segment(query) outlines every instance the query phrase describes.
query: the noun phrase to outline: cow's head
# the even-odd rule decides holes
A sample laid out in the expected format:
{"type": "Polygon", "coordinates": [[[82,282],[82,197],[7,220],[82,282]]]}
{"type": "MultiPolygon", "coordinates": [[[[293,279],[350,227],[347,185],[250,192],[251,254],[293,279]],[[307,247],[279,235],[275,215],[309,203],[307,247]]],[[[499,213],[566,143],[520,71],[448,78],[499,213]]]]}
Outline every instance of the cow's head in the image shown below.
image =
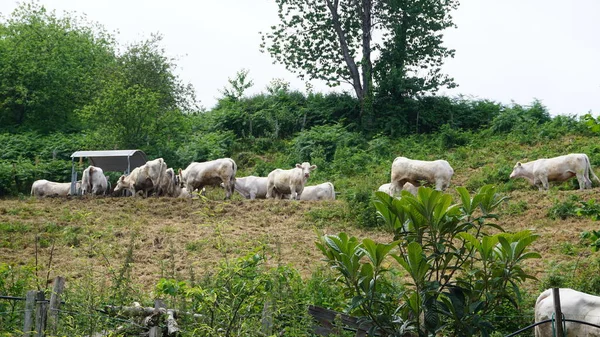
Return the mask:
{"type": "Polygon", "coordinates": [[[117,192],[121,190],[122,189],[130,187],[126,183],[125,181],[126,175],[122,175],[117,182],[117,184],[115,188],[114,187],[114,192],[117,192]]]}
{"type": "Polygon", "coordinates": [[[521,163],[522,162],[517,162],[513,169],[512,173],[511,173],[509,178],[513,179],[511,178],[521,177],[525,175],[525,169],[521,163]]]}
{"type": "Polygon", "coordinates": [[[304,179],[308,179],[310,177],[310,173],[311,171],[316,169],[317,167],[318,166],[314,165],[311,166],[309,162],[304,162],[301,164],[296,164],[296,168],[300,169],[302,170],[302,174],[304,179]]]}

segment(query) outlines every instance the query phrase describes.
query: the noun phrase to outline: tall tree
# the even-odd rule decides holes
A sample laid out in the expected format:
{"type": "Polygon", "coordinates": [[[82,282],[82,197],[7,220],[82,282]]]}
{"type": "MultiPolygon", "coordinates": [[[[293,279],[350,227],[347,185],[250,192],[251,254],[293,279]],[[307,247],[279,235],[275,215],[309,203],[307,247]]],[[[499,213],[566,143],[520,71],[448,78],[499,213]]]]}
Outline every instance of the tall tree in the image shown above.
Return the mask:
{"type": "Polygon", "coordinates": [[[54,12],[49,12],[42,6],[37,3],[23,3],[5,20],[0,20],[0,124],[4,129],[27,128],[46,132],[55,130],[66,131],[77,129],[77,121],[72,111],[82,106],[96,94],[101,84],[102,75],[108,64],[114,61],[114,40],[101,26],[91,23],[70,13],[65,13],[61,18],[54,12]]]}
{"type": "MultiPolygon", "coordinates": [[[[440,44],[432,44],[431,40],[441,38],[440,31],[452,25],[450,10],[455,8],[459,3],[455,0],[276,0],[280,23],[271,27],[270,32],[262,34],[261,50],[266,51],[278,62],[285,65],[287,69],[298,74],[301,79],[305,78],[325,80],[329,86],[336,86],[343,82],[351,84],[357,97],[361,103],[362,122],[371,123],[373,118],[372,113],[373,75],[379,59],[372,58],[376,51],[384,53],[389,49],[403,48],[402,52],[394,54],[393,63],[401,68],[400,73],[404,76],[410,73],[403,67],[437,66],[438,72],[440,64],[430,61],[439,54],[440,44]],[[397,21],[403,17],[405,21],[397,21]]],[[[452,53],[442,53],[446,56],[452,56],[452,53]]]]}
{"type": "Polygon", "coordinates": [[[78,111],[79,115],[89,129],[96,131],[98,143],[105,147],[134,147],[147,149],[168,141],[173,135],[178,134],[183,114],[199,110],[192,85],[184,84],[175,73],[176,66],[173,60],[165,56],[165,51],[160,47],[161,35],[152,35],[150,39],[130,45],[107,72],[106,79],[97,96],[83,108],[78,111]]]}

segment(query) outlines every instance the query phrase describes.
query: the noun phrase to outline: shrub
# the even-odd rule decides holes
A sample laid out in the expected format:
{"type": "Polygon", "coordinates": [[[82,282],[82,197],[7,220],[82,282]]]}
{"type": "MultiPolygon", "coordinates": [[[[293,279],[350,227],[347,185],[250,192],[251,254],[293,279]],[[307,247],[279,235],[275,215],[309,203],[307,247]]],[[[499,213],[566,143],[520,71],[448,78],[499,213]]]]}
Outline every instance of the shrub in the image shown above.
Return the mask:
{"type": "Polygon", "coordinates": [[[332,161],[337,148],[342,146],[351,147],[356,147],[361,143],[359,134],[353,133],[348,131],[339,124],[335,125],[330,125],[316,126],[310,129],[298,133],[291,143],[293,153],[299,162],[305,161],[313,156],[313,152],[320,150],[325,161],[332,161]]]}
{"type": "Polygon", "coordinates": [[[186,143],[182,144],[180,148],[176,151],[179,161],[186,165],[194,161],[201,162],[231,156],[231,149],[235,141],[235,137],[232,132],[224,132],[210,132],[193,135],[186,143]]]}

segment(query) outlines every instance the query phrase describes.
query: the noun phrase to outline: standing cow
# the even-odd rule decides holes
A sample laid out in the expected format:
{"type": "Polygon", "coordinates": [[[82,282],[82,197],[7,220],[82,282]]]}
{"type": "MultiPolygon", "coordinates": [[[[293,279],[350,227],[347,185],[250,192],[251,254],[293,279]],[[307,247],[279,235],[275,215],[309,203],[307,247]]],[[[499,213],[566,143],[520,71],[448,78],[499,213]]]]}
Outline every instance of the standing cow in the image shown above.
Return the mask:
{"type": "Polygon", "coordinates": [[[442,191],[446,189],[450,184],[454,171],[447,161],[443,160],[428,161],[414,160],[403,157],[397,157],[393,162],[391,172],[390,194],[394,195],[398,193],[402,190],[402,186],[408,182],[415,186],[419,186],[419,181],[424,180],[435,185],[435,189],[442,191]]]}
{"type": "Polygon", "coordinates": [[[309,162],[305,162],[301,164],[296,164],[296,167],[288,170],[276,169],[268,174],[267,198],[277,198],[281,199],[285,194],[290,195],[290,199],[299,200],[304,188],[306,182],[310,176],[310,172],[316,169],[316,165],[311,166],[309,162]]]}
{"type": "Polygon", "coordinates": [[[589,159],[586,154],[569,154],[551,158],[544,158],[525,163],[517,162],[510,176],[511,179],[521,177],[526,178],[533,185],[538,187],[540,191],[549,189],[549,181],[557,181],[562,182],[577,176],[580,190],[593,187],[590,178],[590,174],[598,183],[600,180],[594,173],[591,167],[589,159]]]}
{"type": "Polygon", "coordinates": [[[108,186],[108,181],[101,168],[89,165],[90,166],[83,171],[81,187],[82,193],[84,195],[88,194],[97,195],[105,194],[107,190],[108,186]]]}
{"type": "Polygon", "coordinates": [[[195,189],[201,190],[206,186],[218,186],[222,183],[226,193],[226,199],[229,199],[233,193],[235,184],[235,177],[237,170],[237,164],[230,158],[224,158],[206,162],[193,162],[184,170],[179,169],[179,173],[177,178],[177,182],[180,187],[185,187],[190,196],[195,189]]]}

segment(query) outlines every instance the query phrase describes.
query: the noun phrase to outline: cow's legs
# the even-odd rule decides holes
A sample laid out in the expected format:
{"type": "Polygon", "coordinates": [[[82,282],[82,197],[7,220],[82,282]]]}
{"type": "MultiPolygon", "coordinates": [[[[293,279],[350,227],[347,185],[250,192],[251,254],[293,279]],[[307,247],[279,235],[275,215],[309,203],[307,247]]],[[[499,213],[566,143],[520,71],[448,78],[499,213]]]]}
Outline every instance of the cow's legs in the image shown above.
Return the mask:
{"type": "Polygon", "coordinates": [[[389,193],[391,196],[395,196],[396,195],[402,191],[402,187],[404,183],[401,181],[392,181],[389,188],[389,193]]]}

